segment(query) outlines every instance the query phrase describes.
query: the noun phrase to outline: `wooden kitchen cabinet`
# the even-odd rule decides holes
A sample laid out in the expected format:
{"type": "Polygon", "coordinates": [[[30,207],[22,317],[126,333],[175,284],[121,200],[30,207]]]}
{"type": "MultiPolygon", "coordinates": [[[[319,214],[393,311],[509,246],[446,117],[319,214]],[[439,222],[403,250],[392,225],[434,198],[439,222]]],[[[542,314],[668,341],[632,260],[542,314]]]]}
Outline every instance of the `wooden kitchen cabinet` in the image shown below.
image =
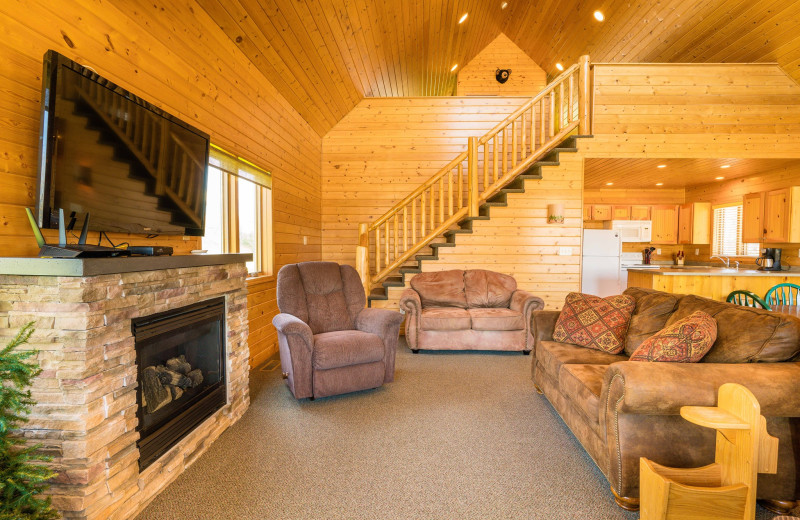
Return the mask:
{"type": "Polygon", "coordinates": [[[711,240],[711,203],[707,202],[698,202],[680,205],[678,220],[678,244],[710,244],[711,240]]]}
{"type": "Polygon", "coordinates": [[[636,205],[630,207],[630,220],[651,220],[651,206],[636,205]]]}
{"type": "Polygon", "coordinates": [[[631,220],[631,206],[623,205],[613,205],[612,208],[612,220],[631,220]]]}
{"type": "Polygon", "coordinates": [[[652,220],[652,236],[651,243],[656,244],[677,244],[678,240],[678,229],[679,205],[654,205],[651,212],[652,220]]]}
{"type": "Polygon", "coordinates": [[[742,229],[742,242],[747,243],[761,243],[764,237],[763,211],[764,201],[764,193],[752,193],[744,195],[743,200],[742,229]]]}
{"type": "Polygon", "coordinates": [[[612,220],[612,206],[607,204],[592,204],[592,220],[612,220]]]}
{"type": "Polygon", "coordinates": [[[592,220],[592,205],[590,204],[584,204],[583,209],[583,220],[586,221],[592,220]]]}
{"type": "Polygon", "coordinates": [[[800,242],[800,186],[796,186],[765,192],[763,202],[763,212],[762,216],[764,231],[764,237],[762,241],[766,243],[795,243],[800,242]]]}

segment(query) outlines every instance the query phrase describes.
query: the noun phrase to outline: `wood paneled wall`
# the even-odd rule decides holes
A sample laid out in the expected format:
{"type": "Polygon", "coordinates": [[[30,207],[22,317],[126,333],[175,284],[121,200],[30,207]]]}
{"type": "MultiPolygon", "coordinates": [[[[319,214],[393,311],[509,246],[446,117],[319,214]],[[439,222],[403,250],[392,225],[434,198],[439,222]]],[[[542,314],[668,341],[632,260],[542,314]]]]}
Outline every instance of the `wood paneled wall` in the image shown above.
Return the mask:
{"type": "Polygon", "coordinates": [[[426,98],[376,98],[363,100],[323,138],[322,178],[323,190],[322,255],[325,260],[354,265],[358,222],[372,222],[444,166],[466,148],[468,136],[481,136],[525,102],[527,98],[430,97],[426,98]]]}
{"type": "MultiPolygon", "coordinates": [[[[743,195],[800,185],[800,169],[796,166],[787,166],[776,170],[759,175],[687,188],[686,193],[686,202],[702,201],[709,202],[713,205],[737,202],[741,203],[743,195]]],[[[769,244],[769,247],[779,247],[783,249],[782,256],[782,264],[795,265],[800,265],[799,250],[800,244],[769,244]]],[[[687,250],[687,260],[694,260],[707,261],[711,256],[711,246],[691,246],[691,251],[687,250]],[[694,248],[699,248],[701,254],[695,255],[694,248]]]]}
{"type": "Polygon", "coordinates": [[[534,96],[545,87],[547,82],[546,73],[523,51],[512,42],[506,35],[501,33],[463,68],[458,74],[456,95],[461,96],[488,95],[515,96],[534,96]],[[507,81],[501,84],[496,79],[496,71],[498,69],[511,69],[511,73],[507,81]]]}
{"type": "MultiPolygon", "coordinates": [[[[0,246],[3,256],[31,256],[37,253],[23,209],[34,204],[39,129],[42,56],[50,48],[97,70],[100,74],[209,133],[214,142],[273,172],[274,230],[276,269],[288,262],[320,259],[320,165],[321,139],[195,1],[180,2],[128,0],[60,2],[26,2],[11,0],[0,3],[0,122],[0,246]],[[302,236],[308,236],[308,245],[303,245],[302,236]]],[[[270,319],[276,311],[274,278],[250,281],[250,354],[256,363],[275,350],[276,335],[270,319]]],[[[197,248],[197,239],[185,240],[181,237],[163,237],[153,242],[173,246],[179,254],[197,248]]],[[[114,235],[129,241],[145,242],[142,236],[114,235]]]]}

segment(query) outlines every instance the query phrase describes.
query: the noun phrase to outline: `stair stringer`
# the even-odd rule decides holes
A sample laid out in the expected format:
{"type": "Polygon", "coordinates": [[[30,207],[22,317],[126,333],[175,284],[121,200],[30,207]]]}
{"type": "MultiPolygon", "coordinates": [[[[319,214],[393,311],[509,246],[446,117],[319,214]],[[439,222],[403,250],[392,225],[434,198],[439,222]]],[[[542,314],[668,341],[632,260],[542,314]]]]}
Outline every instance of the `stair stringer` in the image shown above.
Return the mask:
{"type": "Polygon", "coordinates": [[[535,165],[541,174],[521,175],[489,203],[481,206],[480,218],[463,220],[459,229],[445,233],[447,242],[436,240],[431,245],[438,254],[425,257],[418,262],[419,269],[403,269],[404,273],[393,276],[384,283],[385,295],[381,295],[381,287],[370,296],[370,307],[398,309],[400,297],[417,272],[431,272],[455,269],[487,269],[514,276],[519,287],[543,298],[547,309],[560,309],[567,293],[580,290],[582,223],[583,171],[584,157],[580,150],[580,139],[572,137],[573,145],[560,145],[553,155],[535,165]],[[547,205],[551,203],[564,203],[566,208],[565,224],[547,224],[547,205]],[[560,247],[572,248],[569,255],[559,256],[560,247]]]}

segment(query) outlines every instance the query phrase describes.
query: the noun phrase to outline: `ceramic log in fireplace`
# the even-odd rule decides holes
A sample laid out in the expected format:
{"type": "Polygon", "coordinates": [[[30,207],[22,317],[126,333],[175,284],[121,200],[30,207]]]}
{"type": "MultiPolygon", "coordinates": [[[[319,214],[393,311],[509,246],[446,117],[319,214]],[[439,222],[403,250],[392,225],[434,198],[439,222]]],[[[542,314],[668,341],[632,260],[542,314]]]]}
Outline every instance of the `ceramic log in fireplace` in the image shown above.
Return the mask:
{"type": "Polygon", "coordinates": [[[225,298],[216,298],[195,304],[132,320],[132,331],[134,335],[139,386],[137,392],[140,439],[137,444],[140,452],[139,465],[141,471],[166,452],[182,438],[215,412],[226,404],[225,363],[225,298]]]}

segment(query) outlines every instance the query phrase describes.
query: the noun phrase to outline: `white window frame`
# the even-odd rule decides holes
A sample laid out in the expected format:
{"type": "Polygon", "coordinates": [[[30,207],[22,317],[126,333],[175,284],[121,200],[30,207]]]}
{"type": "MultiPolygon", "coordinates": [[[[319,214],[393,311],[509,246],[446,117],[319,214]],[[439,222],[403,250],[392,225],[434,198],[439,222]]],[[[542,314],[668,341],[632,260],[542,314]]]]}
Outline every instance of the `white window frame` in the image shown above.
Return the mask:
{"type": "MultiPolygon", "coordinates": [[[[739,202],[725,204],[715,205],[712,208],[712,243],[711,254],[721,256],[751,258],[759,256],[760,250],[760,243],[742,243],[742,230],[743,204],[739,202]],[[732,251],[728,242],[727,249],[722,246],[720,234],[723,233],[718,226],[725,225],[729,226],[728,233],[735,233],[735,244],[732,251]],[[736,223],[730,221],[735,213],[736,223]],[[735,225],[735,230],[731,228],[735,225]]],[[[730,236],[728,240],[730,243],[730,236]]]]}

